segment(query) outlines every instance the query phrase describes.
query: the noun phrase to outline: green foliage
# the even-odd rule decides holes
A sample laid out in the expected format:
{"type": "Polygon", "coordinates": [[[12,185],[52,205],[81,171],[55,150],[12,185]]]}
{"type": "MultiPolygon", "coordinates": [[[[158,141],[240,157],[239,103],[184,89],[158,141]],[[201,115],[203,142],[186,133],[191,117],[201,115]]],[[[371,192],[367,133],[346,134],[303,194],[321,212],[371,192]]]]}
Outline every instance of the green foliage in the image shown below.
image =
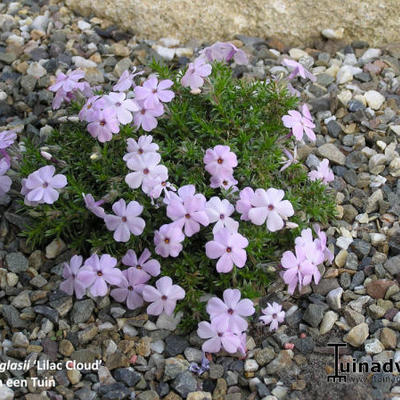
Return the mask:
{"type": "MultiPolygon", "coordinates": [[[[178,187],[191,183],[208,199],[213,196],[225,197],[235,204],[237,194],[209,187],[209,174],[204,170],[203,157],[207,149],[219,144],[226,144],[237,154],[239,163],[234,173],[239,189],[249,186],[253,188],[282,188],[295,209],[295,215],[290,220],[299,224],[299,229],[269,233],[265,226],[256,226],[248,222],[241,222],[239,232],[249,239],[248,261],[245,267],[228,274],[218,274],[215,269],[216,261],[207,259],[204,244],[212,238],[212,226],[204,228],[194,237],[185,239],[183,252],[176,258],[163,259],[155,255],[153,241],[154,231],[169,221],[162,203],[157,208],[140,189],[132,190],[125,184],[124,177],[129,172],[122,158],[126,151],[126,138],[137,138],[145,133],[126,126],[109,142],[102,145],[91,137],[83,124],[66,123],[50,136],[46,144],[55,159],[57,172],[67,175],[68,184],[56,204],[22,208],[24,212],[34,217],[34,224],[24,233],[35,246],[46,244],[55,237],[60,237],[78,253],[87,256],[92,252],[109,253],[119,258],[131,247],[139,255],[147,246],[162,265],[162,275],[168,275],[186,290],[186,299],[178,304],[178,308],[187,311],[184,323],[188,328],[197,319],[204,316],[204,302],[200,301],[201,295],[209,293],[219,295],[228,287],[241,288],[243,296],[256,297],[262,295],[270,280],[274,278],[269,267],[278,261],[282,252],[293,247],[293,241],[303,227],[308,227],[313,222],[325,223],[334,216],[334,200],[321,183],[308,181],[306,170],[299,164],[294,164],[283,172],[279,172],[283,160],[282,149],[290,146],[292,139],[285,138],[288,132],[282,125],[281,117],[297,105],[297,99],[289,95],[279,83],[249,82],[233,79],[229,68],[217,63],[201,95],[193,95],[179,84],[179,77],[165,67],[154,63],[152,67],[163,78],[173,76],[176,98],[168,104],[167,111],[152,134],[155,142],[159,144],[163,163],[168,168],[170,181],[178,187]],[[106,198],[106,212],[111,212],[112,203],[122,197],[127,201],[136,200],[144,206],[143,218],[146,222],[146,228],[140,237],[131,236],[129,243],[116,243],[103,221],[86,210],[81,193],[91,193],[96,200],[106,198]]],[[[36,145],[27,140],[27,149],[21,168],[22,177],[47,164],[36,145]]]]}

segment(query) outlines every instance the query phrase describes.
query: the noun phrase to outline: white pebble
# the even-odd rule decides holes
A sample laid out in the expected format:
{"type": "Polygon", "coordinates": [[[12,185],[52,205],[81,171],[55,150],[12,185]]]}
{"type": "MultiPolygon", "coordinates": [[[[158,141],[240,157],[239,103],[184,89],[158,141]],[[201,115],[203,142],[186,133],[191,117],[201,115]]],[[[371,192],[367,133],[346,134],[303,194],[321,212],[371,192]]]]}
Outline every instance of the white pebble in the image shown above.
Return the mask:
{"type": "Polygon", "coordinates": [[[91,28],[91,24],[83,20],[80,20],[78,23],[78,27],[81,31],[85,31],[90,29],[91,28]]]}
{"type": "Polygon", "coordinates": [[[379,110],[385,100],[384,96],[378,92],[374,90],[368,90],[364,95],[364,96],[369,107],[374,110],[379,110]]]}
{"type": "Polygon", "coordinates": [[[73,55],[72,60],[77,68],[92,68],[97,67],[97,65],[94,61],[90,60],[88,60],[80,56],[74,56],[73,55]]]}

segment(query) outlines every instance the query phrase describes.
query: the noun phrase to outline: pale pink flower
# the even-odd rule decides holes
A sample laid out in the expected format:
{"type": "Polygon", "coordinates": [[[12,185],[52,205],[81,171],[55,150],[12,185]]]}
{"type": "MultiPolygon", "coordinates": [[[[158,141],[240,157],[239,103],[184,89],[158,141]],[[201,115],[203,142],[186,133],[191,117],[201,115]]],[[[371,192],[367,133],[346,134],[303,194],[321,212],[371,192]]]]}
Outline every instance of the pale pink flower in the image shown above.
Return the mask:
{"type": "Polygon", "coordinates": [[[121,303],[126,302],[127,308],[131,310],[136,309],[140,307],[144,304],[142,293],[146,283],[151,278],[148,274],[141,270],[132,267],[128,269],[123,271],[122,270],[123,278],[118,285],[118,287],[110,291],[110,294],[116,301],[121,303]]]}
{"type": "Polygon", "coordinates": [[[208,339],[203,343],[202,348],[203,351],[209,353],[218,353],[222,348],[229,353],[235,353],[241,344],[240,337],[228,329],[228,320],[219,321],[219,322],[211,321],[211,323],[204,321],[200,322],[198,325],[197,335],[203,339],[208,339]]]}
{"type": "Polygon", "coordinates": [[[90,293],[94,296],[104,296],[107,294],[108,286],[107,284],[115,285],[119,285],[122,279],[124,278],[122,272],[116,267],[117,263],[116,259],[108,254],[101,255],[100,259],[97,254],[94,254],[86,260],[83,267],[79,271],[77,278],[85,288],[89,288],[90,293]]]}
{"type": "Polygon", "coordinates": [[[48,88],[50,91],[57,92],[60,88],[65,92],[70,92],[76,90],[78,87],[78,81],[85,76],[85,72],[78,70],[69,71],[65,74],[61,72],[58,73],[56,77],[56,82],[48,88]]]}
{"type": "Polygon", "coordinates": [[[284,59],[282,63],[284,65],[288,67],[292,68],[292,71],[288,77],[289,80],[293,79],[294,77],[299,76],[304,79],[309,79],[313,82],[317,81],[316,80],[316,77],[306,69],[303,66],[303,65],[293,60],[288,59],[284,59]]]}
{"type": "Polygon", "coordinates": [[[217,272],[226,273],[232,271],[234,264],[239,268],[244,267],[247,259],[247,254],[245,249],[248,245],[248,240],[239,233],[230,231],[228,228],[222,228],[214,234],[214,240],[206,243],[206,254],[209,259],[219,259],[216,265],[217,272]]]}
{"type": "Polygon", "coordinates": [[[160,273],[160,268],[161,268],[160,264],[157,260],[153,259],[148,259],[152,256],[150,252],[146,247],[138,260],[135,252],[131,249],[127,251],[127,252],[122,259],[122,263],[127,266],[133,267],[139,270],[141,270],[148,274],[152,276],[158,276],[160,273]]]}
{"type": "Polygon", "coordinates": [[[113,86],[113,90],[121,92],[125,91],[129,89],[133,86],[135,86],[134,80],[135,76],[143,74],[143,71],[137,72],[136,71],[136,67],[133,67],[133,70],[131,74],[127,69],[121,75],[117,83],[113,86]]]}
{"type": "Polygon", "coordinates": [[[103,110],[97,110],[93,121],[88,124],[87,129],[92,137],[96,138],[102,143],[112,140],[112,135],[118,133],[120,129],[119,124],[115,110],[111,107],[107,108],[103,110]]]}
{"type": "Polygon", "coordinates": [[[184,75],[181,79],[181,83],[183,87],[189,87],[193,90],[196,90],[203,86],[204,82],[204,78],[210,75],[212,71],[211,65],[207,63],[203,58],[199,57],[199,58],[195,59],[193,63],[190,63],[184,75]]]}
{"type": "Polygon", "coordinates": [[[82,193],[84,200],[86,208],[99,218],[104,219],[105,215],[106,215],[104,210],[105,209],[99,206],[104,203],[104,200],[100,200],[96,202],[92,195],[90,194],[86,194],[82,193]]]}
{"type": "Polygon", "coordinates": [[[304,286],[310,284],[312,279],[313,275],[319,273],[318,268],[306,258],[306,251],[305,247],[296,245],[295,248],[295,254],[290,251],[285,251],[282,256],[281,261],[281,266],[287,270],[282,273],[282,277],[286,284],[288,284],[288,290],[289,294],[293,294],[295,290],[297,285],[299,285],[299,291],[304,286]]]}
{"type": "Polygon", "coordinates": [[[284,227],[284,220],[293,215],[294,213],[292,204],[287,200],[282,200],[284,196],[284,191],[272,188],[271,188],[266,191],[263,189],[256,189],[254,196],[251,200],[252,207],[248,212],[248,216],[251,222],[257,225],[262,225],[266,222],[268,230],[272,232],[278,231],[284,227]]]}
{"type": "Polygon", "coordinates": [[[129,187],[135,189],[139,187],[147,181],[153,180],[159,177],[165,182],[168,178],[168,171],[166,167],[158,164],[161,160],[161,156],[157,153],[144,153],[140,155],[134,155],[128,159],[127,163],[127,167],[133,171],[134,171],[125,176],[125,181],[129,187]]]}
{"type": "Polygon", "coordinates": [[[241,214],[242,214],[240,219],[246,221],[250,220],[248,214],[249,211],[253,208],[252,201],[254,198],[255,194],[253,189],[249,187],[245,187],[244,189],[240,191],[240,198],[236,203],[236,210],[241,214]]]}
{"type": "Polygon", "coordinates": [[[238,162],[235,153],[231,152],[229,146],[222,145],[218,145],[211,149],[207,149],[203,160],[206,165],[205,166],[206,171],[215,176],[222,177],[227,177],[231,176],[233,172],[233,168],[237,166],[238,162]]]}
{"type": "Polygon", "coordinates": [[[260,320],[264,322],[265,325],[270,325],[269,331],[273,331],[278,329],[279,324],[283,322],[285,317],[285,312],[281,310],[283,309],[281,305],[273,301],[272,305],[268,303],[266,308],[262,310],[262,311],[264,315],[259,317],[260,320]]]}
{"type": "Polygon", "coordinates": [[[147,308],[147,313],[151,315],[160,315],[163,311],[167,315],[171,316],[175,309],[177,300],[182,300],[185,296],[185,292],[183,288],[178,285],[174,285],[171,278],[167,276],[165,276],[156,281],[156,288],[149,285],[145,286],[142,293],[144,300],[152,303],[147,308]]]}
{"type": "Polygon", "coordinates": [[[104,218],[105,224],[110,231],[114,231],[114,240],[121,242],[125,242],[129,241],[131,234],[137,236],[143,233],[145,225],[145,221],[139,217],[143,210],[143,206],[136,201],[130,201],[127,206],[124,199],[121,199],[114,203],[112,207],[113,210],[116,215],[106,215],[104,218]]]}
{"type": "Polygon", "coordinates": [[[163,257],[167,257],[169,256],[173,257],[177,257],[181,251],[183,247],[181,243],[185,237],[181,229],[173,223],[169,224],[162,225],[158,231],[155,231],[154,244],[156,245],[155,252],[163,257]]]}
{"type": "Polygon", "coordinates": [[[140,156],[145,153],[154,153],[158,152],[159,148],[158,144],[152,142],[153,138],[151,135],[143,135],[139,137],[137,142],[132,138],[127,138],[127,152],[124,156],[122,160],[127,161],[132,158],[136,155],[140,156]]]}
{"type": "Polygon", "coordinates": [[[144,131],[148,132],[156,128],[158,123],[156,117],[160,117],[164,112],[164,108],[162,103],[157,104],[154,108],[147,108],[140,102],[138,102],[139,109],[140,110],[134,113],[134,123],[137,128],[141,127],[144,131]]]}
{"type": "Polygon", "coordinates": [[[329,160],[327,159],[323,159],[320,163],[317,169],[312,171],[308,173],[309,178],[311,181],[320,180],[323,184],[328,185],[328,183],[334,180],[334,176],[333,172],[329,167],[329,160]]]}
{"type": "Polygon", "coordinates": [[[124,125],[129,124],[133,119],[132,112],[138,112],[140,108],[139,107],[135,100],[130,99],[126,99],[126,94],[122,92],[111,92],[106,96],[104,97],[109,106],[113,108],[116,112],[116,116],[119,122],[124,125]]]}
{"type": "Polygon", "coordinates": [[[288,151],[289,150],[283,149],[283,151],[288,159],[284,164],[280,170],[280,172],[284,171],[286,169],[291,165],[297,163],[297,147],[295,147],[294,150],[293,154],[288,151]]]}
{"type": "Polygon", "coordinates": [[[167,211],[167,216],[173,220],[175,225],[183,228],[186,236],[190,237],[200,231],[200,224],[206,227],[209,223],[207,214],[205,210],[206,200],[202,194],[195,194],[195,189],[194,185],[187,185],[178,189],[177,194],[171,193],[168,200],[167,211]]]}
{"type": "Polygon", "coordinates": [[[318,224],[314,224],[313,227],[318,237],[319,238],[314,241],[316,242],[316,246],[324,255],[324,261],[327,261],[329,264],[333,262],[334,256],[327,246],[327,238],[326,233],[320,230],[320,226],[318,224]]]}
{"type": "Polygon", "coordinates": [[[6,173],[9,169],[9,164],[4,158],[0,160],[0,196],[4,195],[10,190],[12,182],[11,178],[5,175],[6,173]]]}
{"type": "Polygon", "coordinates": [[[84,295],[86,290],[85,287],[77,277],[82,265],[83,260],[81,256],[75,255],[71,258],[69,263],[65,262],[64,264],[63,275],[64,280],[60,285],[60,289],[66,293],[71,296],[75,293],[77,299],[81,299],[84,295]]]}
{"type": "Polygon", "coordinates": [[[222,176],[212,175],[210,179],[210,187],[213,188],[221,188],[225,190],[226,190],[232,189],[232,193],[238,190],[236,186],[235,186],[238,182],[233,176],[233,175],[222,176]]]}
{"type": "Polygon", "coordinates": [[[225,199],[221,200],[220,198],[216,197],[212,197],[206,204],[206,212],[210,223],[215,223],[213,230],[214,234],[219,230],[225,227],[234,232],[238,232],[239,223],[230,217],[233,213],[235,209],[233,205],[229,201],[225,199]]]}
{"type": "Polygon", "coordinates": [[[164,180],[162,176],[158,176],[152,180],[146,180],[143,182],[142,189],[144,193],[145,193],[153,199],[156,199],[160,197],[162,192],[164,192],[164,201],[167,205],[169,202],[171,192],[175,192],[176,188],[168,181],[164,180]]]}
{"type": "Polygon", "coordinates": [[[211,320],[217,323],[224,323],[224,321],[228,321],[228,328],[233,332],[240,333],[246,330],[248,326],[246,319],[246,317],[253,315],[255,310],[253,303],[250,299],[241,299],[241,292],[237,289],[226,289],[223,293],[223,301],[217,297],[213,297],[208,301],[206,309],[210,316],[211,320]]]}
{"type": "Polygon", "coordinates": [[[92,122],[96,120],[98,115],[97,112],[105,108],[106,102],[104,98],[98,95],[96,95],[87,99],[86,103],[85,104],[82,108],[78,115],[81,121],[92,122]]]}
{"type": "Polygon", "coordinates": [[[302,105],[302,114],[295,110],[290,110],[287,115],[283,116],[282,119],[284,126],[291,129],[293,134],[298,141],[302,141],[304,133],[311,141],[316,141],[316,137],[314,131],[315,125],[312,121],[312,117],[310,113],[306,104],[302,105]]]}
{"type": "Polygon", "coordinates": [[[11,130],[5,130],[1,132],[0,133],[0,150],[4,150],[11,146],[15,141],[17,137],[15,131],[11,130]]]}
{"type": "Polygon", "coordinates": [[[142,86],[136,86],[134,90],[135,92],[135,97],[138,101],[142,101],[145,108],[151,109],[160,104],[160,102],[169,102],[176,96],[172,90],[168,90],[173,84],[172,80],[166,79],[159,82],[158,81],[157,77],[153,76],[148,79],[144,81],[142,86]]]}
{"type": "Polygon", "coordinates": [[[61,189],[67,185],[67,180],[65,176],[61,174],[54,175],[55,171],[55,166],[45,166],[30,174],[24,183],[25,190],[27,190],[26,195],[27,200],[31,202],[53,204],[59,197],[59,193],[57,189],[61,189]]]}
{"type": "Polygon", "coordinates": [[[209,62],[216,61],[221,61],[228,62],[232,59],[237,63],[235,64],[241,65],[248,64],[248,58],[246,54],[243,50],[239,49],[231,43],[227,42],[216,42],[211,46],[207,47],[202,51],[202,55],[206,57],[209,62]]]}

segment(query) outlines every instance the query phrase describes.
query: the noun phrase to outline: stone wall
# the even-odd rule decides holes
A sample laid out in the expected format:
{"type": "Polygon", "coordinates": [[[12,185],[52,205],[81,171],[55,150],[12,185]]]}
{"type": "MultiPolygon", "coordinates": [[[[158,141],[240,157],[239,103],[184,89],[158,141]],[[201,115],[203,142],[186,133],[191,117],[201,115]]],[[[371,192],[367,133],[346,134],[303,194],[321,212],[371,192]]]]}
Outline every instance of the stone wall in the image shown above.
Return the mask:
{"type": "Polygon", "coordinates": [[[181,40],[198,39],[210,41],[232,39],[235,34],[243,34],[265,38],[276,36],[291,45],[306,45],[325,28],[344,29],[344,38],[350,40],[366,40],[372,45],[384,44],[400,39],[400,13],[399,0],[67,0],[67,4],[73,9],[86,16],[95,15],[105,18],[135,34],[138,38],[157,39],[164,37],[175,37],[181,40]]]}

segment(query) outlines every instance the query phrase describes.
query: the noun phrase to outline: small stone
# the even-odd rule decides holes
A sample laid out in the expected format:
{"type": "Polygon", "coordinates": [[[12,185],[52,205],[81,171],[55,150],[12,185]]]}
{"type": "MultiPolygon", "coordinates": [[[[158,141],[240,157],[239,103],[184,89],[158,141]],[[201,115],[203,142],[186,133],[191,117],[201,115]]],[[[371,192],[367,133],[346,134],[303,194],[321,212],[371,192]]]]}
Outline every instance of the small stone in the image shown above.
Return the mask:
{"type": "Polygon", "coordinates": [[[373,304],[368,307],[368,308],[370,315],[375,319],[379,319],[383,317],[385,315],[386,311],[385,309],[381,307],[376,304],[373,304]]]}
{"type": "Polygon", "coordinates": [[[336,311],[341,309],[341,297],[343,293],[343,289],[340,287],[337,288],[332,290],[326,295],[327,302],[332,309],[336,311]]]}
{"type": "Polygon", "coordinates": [[[184,372],[179,374],[174,380],[171,385],[174,390],[182,397],[187,399],[188,394],[196,391],[197,387],[197,382],[195,378],[191,372],[190,371],[186,371],[184,372]]]}
{"type": "Polygon", "coordinates": [[[14,391],[10,388],[4,385],[1,385],[0,388],[0,400],[13,400],[14,398],[14,391]]]}
{"type": "Polygon", "coordinates": [[[179,374],[185,371],[189,368],[189,362],[183,359],[173,357],[165,360],[164,375],[164,380],[167,381],[173,379],[179,374]]]}
{"type": "Polygon", "coordinates": [[[375,299],[382,299],[384,298],[387,291],[390,286],[395,285],[395,282],[390,280],[382,279],[380,280],[374,280],[370,282],[366,285],[366,288],[367,294],[375,299]]]}
{"type": "Polygon", "coordinates": [[[21,253],[10,253],[6,255],[5,260],[8,270],[17,274],[25,271],[28,269],[29,265],[28,259],[21,253]]]}
{"type": "Polygon", "coordinates": [[[379,110],[385,101],[385,97],[380,93],[374,90],[368,90],[364,95],[366,101],[369,107],[373,109],[374,110],[379,110]]]}
{"type": "Polygon", "coordinates": [[[382,52],[380,49],[370,48],[366,50],[362,56],[361,55],[360,61],[364,63],[367,63],[371,61],[375,58],[379,58],[382,52]]]}
{"type": "Polygon", "coordinates": [[[72,59],[73,62],[77,68],[96,68],[97,66],[97,64],[93,61],[86,59],[80,56],[73,56],[72,59]]]}
{"type": "Polygon", "coordinates": [[[259,366],[256,360],[248,359],[245,362],[244,366],[244,370],[247,372],[254,372],[258,370],[259,366]]]}
{"type": "Polygon", "coordinates": [[[170,331],[174,331],[180,322],[182,318],[183,314],[182,312],[179,312],[174,315],[170,316],[169,316],[164,313],[163,313],[159,316],[157,320],[156,325],[158,329],[165,329],[170,331]]]}
{"type": "Polygon", "coordinates": [[[28,347],[29,343],[29,341],[27,337],[21,332],[17,332],[13,334],[12,340],[13,344],[18,347],[24,347],[24,348],[28,347]]]}
{"type": "Polygon", "coordinates": [[[72,310],[72,314],[71,318],[74,323],[82,323],[87,321],[91,316],[94,309],[94,304],[93,300],[89,299],[85,299],[87,300],[77,301],[75,302],[72,310]]]}
{"type": "Polygon", "coordinates": [[[344,336],[343,340],[347,343],[348,343],[354,347],[360,347],[365,341],[368,338],[369,334],[369,329],[368,324],[364,323],[362,323],[354,327],[344,336]]]}
{"type": "Polygon", "coordinates": [[[275,357],[275,353],[273,348],[268,346],[262,349],[258,350],[255,351],[254,357],[258,365],[262,367],[263,366],[267,364],[275,357]]]}
{"type": "Polygon", "coordinates": [[[166,338],[165,343],[166,341],[166,352],[167,356],[175,356],[179,354],[182,354],[189,344],[185,337],[176,335],[171,335],[166,338]]]}
{"type": "Polygon", "coordinates": [[[337,314],[333,311],[329,311],[327,312],[326,312],[321,323],[320,328],[320,334],[325,334],[329,332],[333,327],[335,323],[338,319],[338,314],[337,314]]]}
{"type": "Polygon", "coordinates": [[[150,342],[151,344],[151,339],[152,338],[144,336],[146,337],[142,337],[136,345],[135,347],[136,347],[137,354],[144,357],[148,357],[151,353],[150,342]]]}
{"type": "Polygon", "coordinates": [[[289,371],[292,366],[293,362],[292,363],[293,351],[291,350],[281,350],[278,356],[273,360],[266,366],[266,370],[267,374],[274,374],[284,370],[287,371],[288,369],[289,371]]]}
{"type": "Polygon", "coordinates": [[[337,255],[336,255],[335,259],[335,263],[339,268],[343,268],[345,264],[348,254],[347,250],[343,249],[342,250],[341,249],[337,255]]]}
{"type": "Polygon", "coordinates": [[[78,28],[82,31],[85,31],[90,29],[91,28],[91,24],[83,20],[79,20],[77,26],[78,24],[78,28]]]}
{"type": "Polygon", "coordinates": [[[69,340],[64,339],[60,342],[59,347],[59,352],[63,355],[69,357],[73,352],[75,350],[73,345],[72,344],[69,340]]]}
{"type": "Polygon", "coordinates": [[[187,400],[212,400],[212,396],[210,392],[198,391],[196,392],[188,393],[187,400]]]}
{"type": "Polygon", "coordinates": [[[173,49],[158,45],[154,45],[153,48],[158,54],[160,56],[165,59],[165,60],[170,61],[174,58],[175,54],[175,49],[173,49]]]}
{"type": "Polygon", "coordinates": [[[38,79],[46,75],[47,73],[46,69],[43,67],[37,62],[34,62],[30,64],[27,70],[27,74],[32,76],[37,79],[38,79]]]}
{"type": "Polygon", "coordinates": [[[119,368],[114,371],[113,374],[116,380],[121,382],[125,384],[125,385],[129,387],[133,387],[140,381],[142,376],[131,367],[127,367],[129,368],[119,368]]]}
{"type": "Polygon", "coordinates": [[[384,265],[384,267],[388,272],[394,276],[400,273],[400,255],[397,256],[393,257],[392,257],[387,260],[384,265]]]}
{"type": "Polygon", "coordinates": [[[376,339],[372,339],[366,340],[364,344],[366,353],[369,354],[377,354],[381,353],[384,349],[384,347],[382,343],[377,339],[375,338],[376,339]]]}
{"type": "Polygon", "coordinates": [[[69,369],[71,370],[67,370],[67,375],[69,380],[73,385],[79,383],[81,379],[82,375],[80,371],[75,369],[69,369]]]}
{"type": "Polygon", "coordinates": [[[386,349],[396,349],[397,343],[397,337],[396,333],[392,329],[385,327],[381,330],[380,339],[381,342],[385,348],[386,349]]]}
{"type": "Polygon", "coordinates": [[[352,81],[354,74],[357,74],[363,72],[360,68],[349,65],[345,65],[341,67],[340,68],[338,72],[337,71],[336,80],[337,84],[343,84],[347,82],[352,81]]]}
{"type": "Polygon", "coordinates": [[[321,31],[322,36],[328,39],[338,40],[343,38],[344,30],[344,28],[332,29],[328,28],[321,31]]]}
{"type": "Polygon", "coordinates": [[[191,347],[189,347],[185,349],[184,354],[186,358],[189,362],[192,362],[201,363],[203,354],[201,350],[191,347]]]}
{"type": "Polygon", "coordinates": [[[290,57],[297,61],[298,60],[303,57],[309,57],[308,53],[303,50],[302,50],[298,48],[293,48],[289,50],[289,53],[290,57]]]}
{"type": "Polygon", "coordinates": [[[28,290],[24,290],[26,291],[23,291],[13,299],[11,304],[17,308],[22,308],[29,307],[31,306],[30,293],[28,290]]]}
{"type": "Polygon", "coordinates": [[[60,239],[55,239],[47,246],[46,247],[46,258],[50,259],[54,259],[64,251],[67,249],[66,244],[60,239]]]}
{"type": "Polygon", "coordinates": [[[305,321],[312,326],[312,327],[317,328],[322,320],[325,307],[321,305],[315,304],[310,304],[307,308],[303,316],[303,320],[305,321]]]}
{"type": "Polygon", "coordinates": [[[330,161],[337,164],[342,165],[346,164],[345,163],[346,157],[334,144],[330,143],[326,143],[318,148],[318,152],[321,157],[326,158],[330,161]]]}

